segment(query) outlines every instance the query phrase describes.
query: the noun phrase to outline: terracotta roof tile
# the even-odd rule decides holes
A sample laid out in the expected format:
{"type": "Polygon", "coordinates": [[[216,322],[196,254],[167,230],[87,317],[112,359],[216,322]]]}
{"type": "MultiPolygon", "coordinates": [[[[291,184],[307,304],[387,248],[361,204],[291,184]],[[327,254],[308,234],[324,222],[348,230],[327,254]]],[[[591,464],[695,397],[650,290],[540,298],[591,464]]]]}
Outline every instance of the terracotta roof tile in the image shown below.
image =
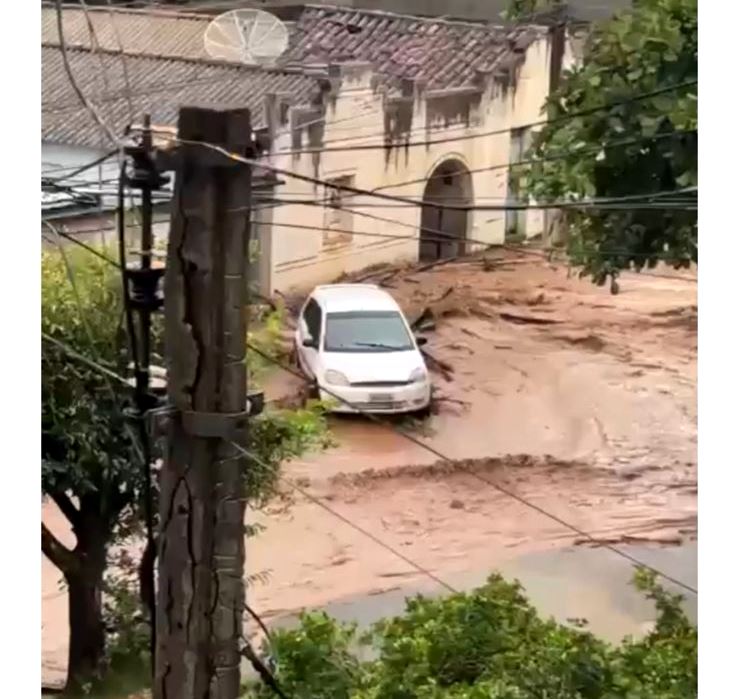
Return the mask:
{"type": "MultiPolygon", "coordinates": [[[[65,44],[70,47],[90,48],[92,43],[88,17],[93,29],[93,37],[99,47],[109,50],[123,50],[128,54],[157,55],[171,57],[196,58],[209,59],[204,47],[203,36],[206,27],[212,17],[206,15],[184,14],[168,11],[89,7],[87,14],[82,10],[72,7],[64,7],[62,15],[65,44]]],[[[56,11],[55,7],[42,7],[42,43],[59,45],[56,11]]]]}
{"type": "MultiPolygon", "coordinates": [[[[545,31],[543,27],[523,26],[510,28],[476,23],[414,17],[378,11],[351,9],[319,5],[306,5],[290,30],[290,45],[280,60],[281,64],[324,63],[350,61],[369,61],[379,73],[391,82],[399,78],[422,77],[430,89],[467,86],[474,76],[476,68],[490,70],[501,60],[515,55],[514,48],[524,49],[545,31]]],[[[203,46],[203,33],[212,16],[153,10],[90,8],[88,12],[99,46],[111,50],[120,50],[119,37],[126,53],[132,54],[207,59],[203,46]]],[[[89,47],[91,43],[87,20],[83,11],[66,7],[63,16],[65,40],[69,46],[89,47]]],[[[42,42],[58,45],[55,10],[46,6],[42,12],[42,42]]]]}
{"type": "MultiPolygon", "coordinates": [[[[180,106],[198,106],[214,108],[249,108],[252,112],[252,123],[257,128],[263,125],[263,98],[270,92],[288,93],[296,104],[308,103],[319,88],[317,81],[300,73],[256,68],[203,61],[135,56],[125,56],[125,65],[132,96],[134,120],[139,121],[143,113],[150,113],[154,125],[175,126],[180,106]]],[[[101,130],[87,111],[80,104],[67,76],[59,47],[43,46],[42,51],[42,141],[95,147],[101,145],[101,130]]],[[[67,53],[76,82],[114,132],[120,135],[132,120],[127,97],[127,87],[122,56],[117,53],[79,49],[68,49],[67,53]]]]}
{"type": "Polygon", "coordinates": [[[320,6],[307,6],[301,15],[294,30],[290,46],[282,59],[294,63],[307,61],[328,63],[347,59],[369,61],[387,78],[422,77],[431,89],[463,86],[469,84],[477,68],[490,68],[503,58],[512,54],[514,46],[527,47],[540,33],[525,27],[509,29],[478,24],[417,18],[370,11],[360,11],[320,6]]]}

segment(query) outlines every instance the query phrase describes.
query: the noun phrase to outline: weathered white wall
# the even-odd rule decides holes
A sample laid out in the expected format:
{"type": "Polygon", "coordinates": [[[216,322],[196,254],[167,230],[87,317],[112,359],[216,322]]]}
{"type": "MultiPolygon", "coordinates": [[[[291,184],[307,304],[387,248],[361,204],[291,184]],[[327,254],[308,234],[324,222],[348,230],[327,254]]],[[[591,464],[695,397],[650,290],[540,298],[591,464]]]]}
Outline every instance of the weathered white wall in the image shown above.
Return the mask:
{"type": "MultiPolygon", "coordinates": [[[[342,67],[342,75],[329,100],[322,137],[325,150],[319,154],[278,154],[296,148],[288,127],[276,139],[269,162],[275,166],[322,180],[353,175],[355,186],[422,201],[427,178],[438,165],[451,158],[461,161],[470,169],[474,202],[476,206],[505,204],[510,153],[510,129],[540,120],[549,85],[550,44],[543,29],[541,37],[529,47],[514,81],[507,89],[488,76],[482,83],[482,93],[476,96],[464,91],[443,95],[423,91],[423,86],[416,84],[409,141],[457,139],[438,144],[384,149],[331,152],[330,147],[383,143],[387,98],[373,87],[372,73],[368,66],[350,65],[342,67]],[[494,130],[502,133],[469,138],[494,130]]],[[[284,291],[329,281],[345,273],[383,262],[412,261],[418,259],[421,206],[401,206],[372,197],[357,197],[350,204],[357,210],[386,220],[380,221],[354,213],[353,222],[354,235],[328,245],[324,240],[326,207],[293,204],[276,206],[272,211],[273,224],[264,244],[270,247],[270,277],[264,291],[284,291]],[[290,228],[297,225],[313,226],[318,230],[290,228]],[[381,235],[404,237],[390,240],[381,235]]],[[[469,214],[467,239],[495,245],[504,241],[505,211],[475,210],[469,214]]],[[[286,184],[276,189],[276,196],[285,199],[326,200],[325,188],[286,177],[286,184]]],[[[543,212],[530,209],[526,214],[526,236],[542,234],[543,212]]],[[[303,129],[299,149],[311,149],[322,141],[311,140],[307,129],[303,129]]]]}

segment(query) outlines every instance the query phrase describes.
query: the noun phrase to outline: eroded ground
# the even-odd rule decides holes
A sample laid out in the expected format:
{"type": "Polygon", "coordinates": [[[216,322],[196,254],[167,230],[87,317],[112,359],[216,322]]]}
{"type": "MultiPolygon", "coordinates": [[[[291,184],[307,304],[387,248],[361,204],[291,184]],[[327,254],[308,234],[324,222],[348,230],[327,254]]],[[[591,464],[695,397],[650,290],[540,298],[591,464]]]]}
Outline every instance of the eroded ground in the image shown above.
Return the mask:
{"type": "MultiPolygon", "coordinates": [[[[452,459],[450,465],[383,426],[360,419],[332,420],[337,447],[286,466],[286,474],[309,494],[437,576],[496,565],[529,552],[591,542],[517,501],[512,493],[569,522],[602,542],[680,544],[696,535],[696,354],[697,286],[694,280],[661,270],[653,275],[624,275],[618,296],[567,275],[567,269],[533,256],[510,253],[496,262],[464,261],[410,274],[378,273],[412,319],[429,306],[437,327],[427,333],[429,353],[447,369],[436,373],[436,414],[412,433],[452,459]]],[[[249,588],[250,603],[268,619],[352,595],[383,592],[422,578],[420,572],[299,493],[286,487],[286,499],[248,516],[268,527],[259,537],[248,541],[248,571],[269,571],[269,582],[249,588]]],[[[57,592],[55,570],[44,562],[44,675],[62,671],[66,649],[65,596],[57,592]]],[[[268,385],[268,398],[299,391],[298,381],[282,375],[268,385]]],[[[61,518],[48,506],[44,516],[53,528],[61,527],[61,518]]]]}

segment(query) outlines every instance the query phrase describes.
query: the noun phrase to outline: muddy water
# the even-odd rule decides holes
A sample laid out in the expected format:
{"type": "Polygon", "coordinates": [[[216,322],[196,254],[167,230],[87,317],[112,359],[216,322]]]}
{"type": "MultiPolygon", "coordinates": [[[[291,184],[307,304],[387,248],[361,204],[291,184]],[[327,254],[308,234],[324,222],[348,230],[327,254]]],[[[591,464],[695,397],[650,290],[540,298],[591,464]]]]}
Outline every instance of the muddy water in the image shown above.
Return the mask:
{"type": "MultiPolygon", "coordinates": [[[[472,315],[444,318],[435,332],[428,334],[430,353],[453,366],[452,380],[436,377],[437,412],[416,436],[453,458],[480,458],[493,454],[524,453],[574,459],[589,458],[618,465],[695,459],[696,418],[695,397],[695,331],[689,325],[674,324],[682,318],[669,311],[683,309],[695,301],[695,286],[685,282],[650,278],[626,280],[624,293],[614,297],[585,283],[569,280],[549,269],[548,296],[531,311],[558,321],[546,328],[517,325],[492,318],[472,315]]],[[[295,472],[305,476],[361,470],[371,465],[383,467],[433,461],[436,457],[383,427],[361,419],[336,419],[331,425],[339,446],[327,454],[316,455],[295,465],[295,472]]],[[[540,271],[518,291],[516,283],[493,280],[493,288],[508,287],[508,296],[528,298],[542,285],[540,271]]],[[[409,307],[417,309],[435,295],[414,284],[410,300],[400,288],[396,293],[409,307]]],[[[450,281],[465,290],[472,289],[480,274],[461,281],[458,274],[449,273],[450,281]]],[[[482,277],[478,292],[489,297],[497,292],[484,288],[482,277]]],[[[446,283],[440,278],[433,283],[436,296],[446,283]]]]}
{"type": "MultiPolygon", "coordinates": [[[[318,482],[311,489],[336,511],[435,574],[491,567],[531,551],[540,551],[572,544],[587,545],[588,540],[504,494],[496,486],[516,495],[592,534],[599,542],[676,544],[693,538],[696,530],[695,479],[690,466],[632,471],[621,476],[583,464],[522,457],[460,464],[388,469],[318,482]],[[470,475],[469,468],[485,480],[470,475]]],[[[260,570],[271,570],[270,585],[253,588],[251,598],[268,616],[279,615],[295,607],[321,605],[337,597],[358,592],[377,593],[424,577],[419,571],[349,527],[339,525],[336,518],[306,500],[298,499],[289,511],[268,510],[254,515],[268,530],[250,545],[251,564],[260,570]],[[300,540],[287,560],[280,552],[279,541],[300,540]]]]}
{"type": "MultiPolygon", "coordinates": [[[[454,460],[481,460],[500,485],[606,542],[677,544],[692,539],[696,531],[695,283],[679,279],[626,275],[619,296],[567,276],[565,270],[538,265],[486,273],[472,266],[450,265],[390,289],[412,317],[427,305],[439,310],[436,330],[428,333],[430,353],[454,367],[452,377],[435,376],[439,410],[416,435],[454,460]],[[546,323],[502,321],[502,312],[551,321],[546,323]],[[434,302],[444,296],[449,312],[434,302]]],[[[465,473],[422,472],[407,465],[429,465],[437,458],[385,427],[357,419],[331,421],[337,448],[288,465],[289,474],[301,477],[337,511],[435,573],[489,566],[534,551],[585,543],[582,538],[465,473]],[[345,477],[369,469],[382,472],[382,479],[360,474],[355,482],[345,477]]],[[[290,511],[255,514],[269,529],[250,545],[253,566],[271,572],[270,585],[252,590],[252,600],[270,615],[280,615],[294,606],[317,605],[361,589],[371,594],[392,588],[421,574],[316,506],[298,498],[290,511]],[[280,554],[279,542],[298,537],[302,545],[287,560],[280,554]]]]}
{"type": "MultiPolygon", "coordinates": [[[[436,457],[385,427],[356,418],[331,420],[337,447],[286,465],[286,471],[328,506],[428,570],[442,576],[489,569],[532,553],[586,544],[580,537],[496,489],[495,484],[574,524],[604,542],[674,545],[694,538],[697,529],[695,449],[696,435],[696,285],[689,281],[625,275],[619,296],[567,277],[565,270],[542,264],[522,265],[485,272],[477,265],[447,265],[398,283],[392,291],[411,316],[430,305],[438,311],[436,331],[428,333],[430,353],[453,367],[449,381],[436,374],[437,413],[422,428],[399,424],[458,462],[452,467],[434,464],[436,457]],[[481,482],[470,470],[494,484],[481,482]]],[[[268,527],[262,535],[247,542],[249,572],[268,571],[269,582],[249,589],[250,602],[269,619],[355,595],[371,595],[417,583],[424,575],[304,497],[293,494],[293,502],[277,502],[247,517],[268,527]]],[[[56,571],[45,561],[43,611],[44,677],[60,677],[66,653],[66,598],[58,592],[56,571]]],[[[266,386],[268,399],[298,391],[297,382],[283,375],[266,386]]],[[[44,518],[54,531],[71,536],[51,505],[44,507],[44,518]]]]}

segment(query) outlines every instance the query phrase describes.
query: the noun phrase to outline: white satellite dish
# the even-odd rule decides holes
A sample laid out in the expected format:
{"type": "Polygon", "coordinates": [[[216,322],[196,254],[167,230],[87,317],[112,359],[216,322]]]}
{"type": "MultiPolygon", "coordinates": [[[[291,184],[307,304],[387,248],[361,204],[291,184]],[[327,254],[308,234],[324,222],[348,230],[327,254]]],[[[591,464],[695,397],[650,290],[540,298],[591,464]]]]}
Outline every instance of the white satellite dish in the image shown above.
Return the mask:
{"type": "Polygon", "coordinates": [[[211,58],[253,65],[270,64],[286,50],[288,43],[288,29],[277,17],[267,12],[253,9],[240,9],[226,12],[216,17],[207,27],[204,34],[204,46],[207,53],[211,58]]]}

